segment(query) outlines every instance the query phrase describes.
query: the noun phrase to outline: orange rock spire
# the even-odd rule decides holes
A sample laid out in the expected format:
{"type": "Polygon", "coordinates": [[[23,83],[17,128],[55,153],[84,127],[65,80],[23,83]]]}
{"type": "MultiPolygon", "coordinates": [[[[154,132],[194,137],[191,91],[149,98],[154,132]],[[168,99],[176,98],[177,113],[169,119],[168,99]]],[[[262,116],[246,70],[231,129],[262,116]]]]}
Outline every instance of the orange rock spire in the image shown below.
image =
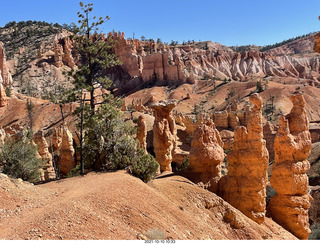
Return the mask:
{"type": "Polygon", "coordinates": [[[232,151],[227,155],[228,169],[228,174],[221,183],[222,194],[224,199],[254,221],[260,224],[264,221],[266,205],[266,186],[268,181],[267,174],[267,170],[269,158],[268,152],[266,148],[266,143],[263,139],[262,116],[262,98],[257,94],[252,94],[250,97],[250,101],[254,106],[248,113],[249,117],[247,127],[239,126],[235,129],[234,136],[234,142],[232,146],[232,151]]]}
{"type": "Polygon", "coordinates": [[[279,128],[274,141],[275,161],[272,167],[272,176],[270,181],[273,188],[276,190],[277,194],[271,198],[269,205],[269,210],[273,219],[300,239],[307,239],[310,232],[309,225],[308,211],[312,198],[308,193],[308,177],[306,173],[311,167],[307,159],[311,149],[311,137],[308,128],[308,120],[305,109],[305,101],[302,95],[294,95],[290,97],[293,105],[291,112],[286,117],[280,116],[279,128]]]}

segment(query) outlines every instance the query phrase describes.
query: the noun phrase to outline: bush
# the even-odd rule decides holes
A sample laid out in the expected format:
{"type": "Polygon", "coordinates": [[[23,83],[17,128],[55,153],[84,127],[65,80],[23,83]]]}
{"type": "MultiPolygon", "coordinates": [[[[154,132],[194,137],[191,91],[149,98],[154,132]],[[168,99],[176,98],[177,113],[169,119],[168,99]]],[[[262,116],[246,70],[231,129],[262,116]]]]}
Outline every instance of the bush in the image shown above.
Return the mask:
{"type": "Polygon", "coordinates": [[[189,156],[187,156],[187,157],[183,162],[182,164],[177,167],[176,166],[176,171],[181,172],[187,170],[189,167],[189,156]]]}
{"type": "Polygon", "coordinates": [[[7,97],[11,97],[11,90],[8,86],[5,90],[5,93],[7,97]]]}
{"type": "Polygon", "coordinates": [[[148,182],[154,178],[159,167],[159,165],[153,156],[149,154],[145,154],[139,158],[138,159],[137,161],[133,162],[133,163],[130,168],[130,172],[132,175],[137,177],[147,183],[148,182]]]}
{"type": "Polygon", "coordinates": [[[145,155],[138,142],[130,135],[133,135],[134,129],[130,123],[125,121],[122,112],[116,107],[109,104],[104,104],[96,111],[95,115],[85,121],[86,129],[83,149],[86,153],[84,159],[85,167],[91,169],[106,171],[112,171],[122,169],[128,169],[130,173],[146,182],[150,181],[154,177],[159,165],[151,155],[145,155]]]}
{"type": "Polygon", "coordinates": [[[0,145],[1,150],[0,155],[0,160],[3,164],[3,173],[7,174],[14,178],[20,178],[23,180],[31,182],[35,182],[39,181],[40,173],[39,169],[44,165],[43,161],[37,157],[37,146],[30,143],[30,141],[24,140],[15,140],[12,138],[10,138],[5,141],[4,145],[0,145]]]}
{"type": "Polygon", "coordinates": [[[256,86],[256,92],[259,93],[264,91],[264,89],[263,89],[261,81],[257,81],[256,86]]]}

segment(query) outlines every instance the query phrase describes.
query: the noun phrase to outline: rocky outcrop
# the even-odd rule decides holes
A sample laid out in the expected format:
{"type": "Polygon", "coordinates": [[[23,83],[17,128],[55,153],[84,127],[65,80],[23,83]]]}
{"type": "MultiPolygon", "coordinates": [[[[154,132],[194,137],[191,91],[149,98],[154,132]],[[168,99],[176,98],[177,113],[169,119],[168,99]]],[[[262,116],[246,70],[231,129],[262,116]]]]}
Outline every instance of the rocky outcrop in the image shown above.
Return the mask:
{"type": "Polygon", "coordinates": [[[318,53],[320,53],[320,33],[317,33],[314,37],[314,51],[318,53]]]}
{"type": "Polygon", "coordinates": [[[275,126],[268,121],[263,128],[263,135],[266,142],[266,146],[269,153],[269,162],[274,161],[274,141],[276,134],[275,126]]]}
{"type": "Polygon", "coordinates": [[[183,65],[179,58],[175,58],[179,55],[180,51],[179,49],[171,50],[168,45],[158,44],[154,42],[140,41],[136,39],[134,40],[126,40],[123,33],[119,35],[118,33],[109,33],[117,42],[115,49],[115,53],[122,62],[125,69],[131,77],[139,77],[143,82],[152,81],[150,80],[159,81],[169,80],[174,81],[194,82],[193,77],[190,77],[183,72],[182,65],[183,65]]]}
{"type": "Polygon", "coordinates": [[[2,107],[6,106],[7,102],[7,98],[6,95],[5,90],[2,84],[0,82],[0,107],[2,107]]]}
{"type": "Polygon", "coordinates": [[[142,99],[134,99],[133,97],[131,104],[131,109],[135,110],[139,112],[147,112],[147,111],[146,107],[142,104],[142,99]]]}
{"type": "Polygon", "coordinates": [[[273,219],[300,239],[307,239],[310,232],[309,225],[308,211],[312,198],[308,193],[308,177],[306,173],[311,167],[307,159],[311,149],[311,137],[308,128],[308,120],[305,109],[305,101],[302,95],[297,94],[290,97],[293,104],[292,111],[285,117],[281,115],[279,122],[279,128],[274,141],[275,161],[272,167],[271,185],[276,190],[277,194],[271,198],[269,205],[269,210],[273,219]]]}
{"type": "Polygon", "coordinates": [[[237,103],[233,103],[233,104],[228,106],[227,108],[228,116],[228,124],[230,128],[234,129],[238,126],[240,125],[240,121],[237,114],[239,110],[238,105],[237,103]]]}
{"type": "Polygon", "coordinates": [[[53,153],[56,157],[55,158],[55,162],[59,171],[62,175],[67,175],[72,169],[76,167],[75,158],[75,152],[73,144],[73,138],[72,134],[67,127],[68,126],[63,125],[54,129],[49,139],[52,143],[53,153]]]}
{"type": "MultiPolygon", "coordinates": [[[[303,43],[309,43],[306,48],[303,44],[293,44],[285,50],[272,50],[265,52],[253,51],[253,50],[240,53],[235,52],[223,45],[215,45],[215,43],[207,42],[206,49],[202,48],[200,44],[170,46],[153,42],[134,40],[126,40],[124,34],[120,35],[116,34],[112,37],[118,40],[115,52],[123,63],[124,68],[132,78],[139,77],[143,82],[152,81],[175,81],[188,82],[192,83],[196,80],[205,77],[216,77],[222,79],[244,80],[253,77],[263,77],[268,76],[304,78],[310,79],[319,78],[320,64],[319,57],[313,55],[303,58],[296,57],[293,55],[312,51],[312,36],[307,37],[303,43]]],[[[132,86],[131,82],[126,81],[125,86],[132,86]]]]}
{"type": "Polygon", "coordinates": [[[234,130],[237,126],[241,125],[246,126],[247,122],[248,112],[248,106],[245,106],[245,110],[241,111],[240,110],[237,103],[233,102],[230,106],[229,104],[226,109],[222,111],[216,111],[212,114],[212,118],[216,126],[219,130],[223,129],[227,129],[230,128],[234,130]]]}
{"type": "Polygon", "coordinates": [[[223,149],[226,150],[230,150],[232,147],[232,145],[234,141],[234,132],[227,130],[222,130],[221,132],[220,130],[220,135],[223,142],[223,149]]]}
{"type": "Polygon", "coordinates": [[[62,65],[67,65],[68,67],[73,68],[75,67],[75,63],[72,54],[72,43],[69,37],[61,36],[57,35],[53,44],[54,54],[54,63],[57,68],[64,66],[62,65]]]}
{"type": "Polygon", "coordinates": [[[266,143],[263,139],[262,120],[262,98],[257,94],[252,94],[250,97],[250,102],[254,105],[248,115],[249,117],[247,127],[239,126],[235,129],[234,136],[234,142],[232,146],[232,151],[229,152],[227,156],[228,168],[228,175],[221,180],[221,186],[220,190],[222,195],[225,200],[238,209],[251,219],[260,224],[264,221],[266,204],[266,188],[268,181],[267,175],[268,161],[268,152],[266,148],[266,143]]]}
{"type": "Polygon", "coordinates": [[[73,145],[73,138],[72,134],[66,126],[62,127],[63,132],[62,136],[61,145],[59,149],[58,148],[60,159],[60,171],[63,175],[67,175],[72,169],[76,167],[74,156],[75,153],[73,145]]]}
{"type": "Polygon", "coordinates": [[[38,131],[33,137],[33,140],[38,147],[38,152],[42,159],[45,163],[43,170],[41,174],[42,175],[41,178],[45,180],[49,180],[54,179],[56,178],[56,174],[53,165],[52,158],[52,154],[50,153],[48,144],[44,136],[44,134],[42,131],[38,131]]]}
{"type": "Polygon", "coordinates": [[[6,137],[6,133],[4,129],[2,128],[0,128],[0,144],[2,144],[3,145],[5,141],[6,137]]]}
{"type": "Polygon", "coordinates": [[[223,129],[229,128],[228,112],[225,110],[221,111],[215,111],[213,115],[213,120],[216,126],[216,127],[221,128],[225,128],[223,129]]]}
{"type": "Polygon", "coordinates": [[[197,183],[209,190],[216,193],[218,189],[218,183],[222,175],[221,173],[221,169],[224,157],[223,143],[221,139],[218,131],[212,121],[207,122],[207,123],[200,126],[194,131],[191,146],[189,158],[190,170],[193,173],[197,175],[197,183]]]}
{"type": "Polygon", "coordinates": [[[4,44],[0,41],[0,83],[5,87],[7,87],[11,85],[12,83],[12,77],[10,72],[7,66],[6,61],[6,57],[4,48],[4,44]]]}
{"type": "Polygon", "coordinates": [[[160,171],[172,171],[171,165],[172,159],[172,155],[176,147],[176,138],[177,136],[176,127],[172,112],[173,108],[177,105],[177,100],[168,100],[164,101],[160,101],[149,106],[153,109],[155,119],[153,129],[153,142],[155,157],[160,166],[160,171]]]}
{"type": "Polygon", "coordinates": [[[145,151],[143,152],[147,153],[147,145],[146,141],[147,133],[146,124],[144,116],[140,115],[138,119],[137,137],[138,140],[140,144],[140,147],[145,151]]]}

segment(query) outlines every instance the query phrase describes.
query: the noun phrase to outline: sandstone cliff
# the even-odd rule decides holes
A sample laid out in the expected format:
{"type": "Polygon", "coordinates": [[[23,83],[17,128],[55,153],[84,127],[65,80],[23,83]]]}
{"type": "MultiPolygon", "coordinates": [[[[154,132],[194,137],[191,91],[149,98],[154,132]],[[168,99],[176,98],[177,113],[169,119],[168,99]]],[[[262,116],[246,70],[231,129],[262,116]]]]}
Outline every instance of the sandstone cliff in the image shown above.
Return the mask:
{"type": "MultiPolygon", "coordinates": [[[[123,63],[123,66],[132,78],[139,77],[143,82],[154,81],[174,81],[189,82],[193,83],[195,79],[199,79],[205,77],[216,77],[222,79],[244,80],[249,78],[270,76],[303,78],[314,79],[319,78],[320,64],[319,56],[311,55],[304,58],[292,56],[295,45],[286,48],[287,51],[271,50],[267,52],[252,51],[248,51],[241,53],[237,53],[221,45],[214,48],[210,46],[206,50],[199,48],[195,45],[186,45],[172,46],[150,42],[136,40],[126,40],[124,34],[120,35],[113,36],[119,41],[114,51],[123,63]]],[[[309,36],[304,43],[309,47],[313,39],[309,36]]],[[[131,82],[137,82],[136,80],[132,80],[121,86],[132,86],[131,82]]],[[[304,52],[306,48],[300,47],[304,52]]]]}

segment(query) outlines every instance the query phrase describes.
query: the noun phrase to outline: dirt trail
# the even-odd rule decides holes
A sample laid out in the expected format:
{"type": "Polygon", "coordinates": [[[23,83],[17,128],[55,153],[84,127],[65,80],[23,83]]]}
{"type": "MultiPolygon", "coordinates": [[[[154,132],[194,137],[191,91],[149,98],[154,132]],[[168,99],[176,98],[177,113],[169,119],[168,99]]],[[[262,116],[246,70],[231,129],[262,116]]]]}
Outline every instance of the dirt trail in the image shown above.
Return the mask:
{"type": "Polygon", "coordinates": [[[140,180],[122,171],[111,173],[90,173],[83,177],[76,177],[35,186],[28,183],[17,181],[12,181],[4,177],[0,178],[0,239],[134,239],[143,239],[152,229],[170,239],[294,239],[296,238],[269,219],[261,226],[255,223],[215,195],[198,187],[183,177],[171,175],[159,178],[148,184],[144,183],[140,180]]]}

